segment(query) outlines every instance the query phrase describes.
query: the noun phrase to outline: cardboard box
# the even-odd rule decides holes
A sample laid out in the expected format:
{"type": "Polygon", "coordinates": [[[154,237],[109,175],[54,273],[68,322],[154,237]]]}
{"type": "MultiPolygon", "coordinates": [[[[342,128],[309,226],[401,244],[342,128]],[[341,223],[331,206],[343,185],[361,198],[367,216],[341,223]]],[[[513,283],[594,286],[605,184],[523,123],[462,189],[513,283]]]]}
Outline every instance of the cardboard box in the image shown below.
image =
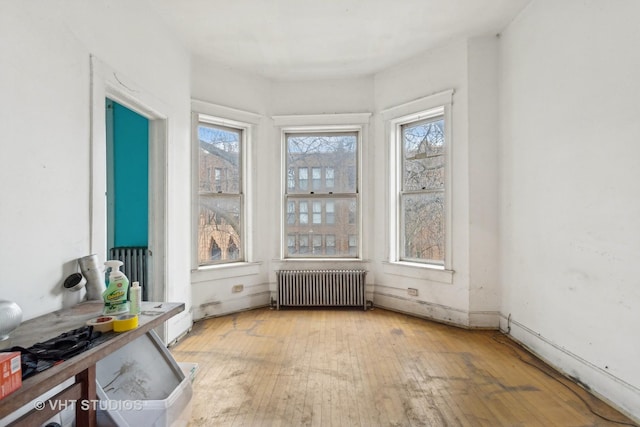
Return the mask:
{"type": "Polygon", "coordinates": [[[21,369],[21,352],[0,352],[0,399],[2,399],[21,387],[22,383],[21,376],[22,376],[21,369]]]}

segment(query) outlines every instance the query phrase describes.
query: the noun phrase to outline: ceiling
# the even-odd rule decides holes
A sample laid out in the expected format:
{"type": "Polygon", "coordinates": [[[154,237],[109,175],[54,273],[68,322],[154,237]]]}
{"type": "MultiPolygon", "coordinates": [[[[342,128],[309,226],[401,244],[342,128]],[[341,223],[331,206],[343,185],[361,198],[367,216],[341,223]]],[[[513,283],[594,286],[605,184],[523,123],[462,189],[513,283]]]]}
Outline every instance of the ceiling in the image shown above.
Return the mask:
{"type": "Polygon", "coordinates": [[[174,32],[194,56],[202,60],[221,64],[234,70],[243,71],[279,81],[342,78],[370,75],[421,53],[456,39],[500,32],[531,0],[179,0],[148,0],[149,4],[174,32]]]}

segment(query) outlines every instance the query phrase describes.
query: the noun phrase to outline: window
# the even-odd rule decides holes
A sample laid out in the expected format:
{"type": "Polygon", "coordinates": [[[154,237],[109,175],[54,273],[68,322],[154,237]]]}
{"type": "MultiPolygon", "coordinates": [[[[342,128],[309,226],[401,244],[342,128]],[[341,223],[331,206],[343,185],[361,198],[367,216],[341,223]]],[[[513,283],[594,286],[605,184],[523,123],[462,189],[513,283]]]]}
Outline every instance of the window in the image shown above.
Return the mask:
{"type": "Polygon", "coordinates": [[[287,244],[289,253],[296,253],[296,236],[291,234],[287,236],[287,244]]]}
{"type": "Polygon", "coordinates": [[[234,260],[238,258],[239,254],[239,250],[238,246],[234,242],[232,237],[230,237],[228,244],[228,254],[227,258],[230,259],[234,260]]]}
{"type": "Polygon", "coordinates": [[[307,235],[300,235],[299,238],[299,252],[302,254],[307,254],[309,251],[309,236],[307,235]]]}
{"type": "Polygon", "coordinates": [[[214,260],[218,260],[221,259],[221,248],[213,238],[211,238],[210,243],[210,259],[214,260]]]}
{"type": "Polygon", "coordinates": [[[289,201],[287,205],[287,223],[291,225],[296,224],[296,220],[295,201],[289,201]]]}
{"type": "Polygon", "coordinates": [[[308,202],[306,201],[300,201],[299,203],[300,219],[300,225],[304,225],[308,224],[308,202]]]}
{"type": "Polygon", "coordinates": [[[349,224],[355,224],[356,218],[357,213],[356,210],[357,209],[355,201],[351,201],[349,204],[349,209],[348,216],[349,224]]]}
{"type": "Polygon", "coordinates": [[[289,190],[291,190],[295,188],[295,172],[294,168],[290,168],[288,169],[287,182],[287,186],[289,190]]]}
{"type": "Polygon", "coordinates": [[[297,203],[299,214],[299,224],[293,224],[285,220],[284,236],[299,235],[299,247],[297,253],[288,242],[285,257],[358,257],[358,224],[357,215],[359,199],[357,174],[358,168],[358,154],[360,134],[358,131],[296,131],[284,132],[284,140],[286,156],[286,164],[283,169],[288,183],[291,170],[298,170],[298,187],[292,189],[287,183],[284,196],[288,219],[290,203],[297,203]],[[309,171],[311,182],[309,186],[309,171]]]}
{"type": "Polygon", "coordinates": [[[327,189],[331,191],[333,189],[334,185],[334,168],[332,167],[326,167],[325,172],[325,185],[327,189]]]}
{"type": "Polygon", "coordinates": [[[326,254],[329,255],[335,255],[336,251],[336,244],[335,235],[331,235],[327,234],[325,240],[326,238],[326,254]]]}
{"type": "Polygon", "coordinates": [[[401,125],[402,151],[402,174],[400,198],[402,240],[401,259],[444,265],[445,228],[444,147],[444,118],[439,115],[428,119],[401,125]]]}
{"type": "Polygon", "coordinates": [[[312,167],[312,189],[313,191],[317,191],[321,189],[322,183],[322,168],[320,167],[312,167]]]}
{"type": "Polygon", "coordinates": [[[242,179],[242,153],[244,141],[244,129],[220,125],[206,116],[198,115],[197,132],[199,178],[198,183],[198,246],[197,251],[198,265],[203,265],[239,261],[243,256],[242,240],[243,236],[242,221],[243,202],[242,179]]]}
{"type": "Polygon", "coordinates": [[[321,224],[322,222],[322,202],[320,201],[313,201],[313,221],[312,219],[313,224],[321,224]]]}
{"type": "Polygon", "coordinates": [[[308,168],[306,167],[300,167],[299,170],[299,190],[305,190],[305,192],[308,188],[308,168]]]}
{"type": "Polygon", "coordinates": [[[320,235],[314,235],[312,236],[313,248],[313,254],[322,254],[322,236],[320,235]]]}
{"type": "Polygon", "coordinates": [[[326,215],[326,224],[335,224],[335,202],[332,200],[327,200],[325,205],[326,215]]]}
{"type": "Polygon", "coordinates": [[[352,254],[356,252],[357,248],[357,236],[353,235],[349,235],[348,242],[349,249],[349,253],[352,254]]]}
{"type": "Polygon", "coordinates": [[[449,90],[383,111],[382,114],[386,121],[391,146],[392,194],[394,199],[390,199],[390,223],[396,225],[390,230],[391,241],[397,243],[390,249],[391,262],[402,262],[419,263],[432,268],[451,271],[451,196],[450,191],[451,175],[450,160],[448,155],[451,142],[450,131],[451,104],[453,91],[449,90]]]}

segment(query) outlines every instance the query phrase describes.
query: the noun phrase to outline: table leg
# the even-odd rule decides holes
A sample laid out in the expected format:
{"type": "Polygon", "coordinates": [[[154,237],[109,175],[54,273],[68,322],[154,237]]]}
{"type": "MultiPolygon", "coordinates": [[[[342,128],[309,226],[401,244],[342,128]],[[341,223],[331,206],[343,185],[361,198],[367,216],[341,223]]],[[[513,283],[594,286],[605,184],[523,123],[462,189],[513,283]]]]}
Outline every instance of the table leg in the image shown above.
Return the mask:
{"type": "Polygon", "coordinates": [[[96,409],[93,403],[97,402],[96,389],[96,366],[92,365],[85,370],[76,375],[76,381],[82,385],[81,398],[76,404],[76,427],[96,427],[96,409]]]}

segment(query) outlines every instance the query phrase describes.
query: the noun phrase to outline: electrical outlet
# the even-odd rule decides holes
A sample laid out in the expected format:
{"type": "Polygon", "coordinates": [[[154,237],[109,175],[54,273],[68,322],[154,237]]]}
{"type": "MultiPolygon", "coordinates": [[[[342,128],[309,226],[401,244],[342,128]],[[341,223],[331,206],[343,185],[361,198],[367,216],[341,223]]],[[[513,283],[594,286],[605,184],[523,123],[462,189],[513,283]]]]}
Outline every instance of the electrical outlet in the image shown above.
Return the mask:
{"type": "Polygon", "coordinates": [[[238,293],[243,291],[244,286],[241,284],[237,284],[239,285],[234,285],[232,288],[232,292],[234,293],[238,293]]]}
{"type": "Polygon", "coordinates": [[[408,295],[413,296],[418,296],[418,290],[414,288],[408,288],[407,291],[408,291],[408,295]]]}

